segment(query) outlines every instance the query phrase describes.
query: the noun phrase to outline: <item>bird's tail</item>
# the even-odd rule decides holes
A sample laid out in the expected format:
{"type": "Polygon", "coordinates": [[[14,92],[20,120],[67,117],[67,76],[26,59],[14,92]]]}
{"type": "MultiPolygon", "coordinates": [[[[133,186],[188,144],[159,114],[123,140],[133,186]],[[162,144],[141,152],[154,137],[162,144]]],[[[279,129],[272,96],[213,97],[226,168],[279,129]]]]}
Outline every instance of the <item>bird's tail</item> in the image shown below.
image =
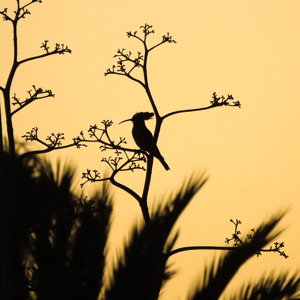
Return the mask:
{"type": "Polygon", "coordinates": [[[171,170],[170,169],[168,165],[165,161],[163,157],[161,156],[157,157],[158,159],[164,167],[166,171],[167,170],[171,170]]]}

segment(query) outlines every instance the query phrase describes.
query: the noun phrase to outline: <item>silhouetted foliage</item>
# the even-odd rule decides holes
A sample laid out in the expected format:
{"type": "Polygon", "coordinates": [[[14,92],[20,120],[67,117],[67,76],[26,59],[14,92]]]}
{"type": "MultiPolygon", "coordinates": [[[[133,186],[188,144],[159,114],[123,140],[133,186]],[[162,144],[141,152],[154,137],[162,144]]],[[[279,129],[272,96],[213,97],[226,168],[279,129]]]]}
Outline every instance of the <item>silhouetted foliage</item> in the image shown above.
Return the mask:
{"type": "Polygon", "coordinates": [[[211,265],[206,267],[202,279],[193,294],[190,300],[205,299],[219,299],[228,284],[242,265],[250,258],[258,253],[260,248],[261,249],[265,247],[277,237],[282,232],[278,230],[276,232],[276,227],[284,215],[286,213],[282,213],[272,217],[272,218],[265,223],[260,225],[253,237],[246,237],[242,245],[237,243],[237,251],[229,251],[218,260],[214,260],[211,265]]]}
{"type": "Polygon", "coordinates": [[[231,300],[255,300],[259,299],[270,300],[278,300],[291,299],[298,300],[294,297],[299,297],[299,293],[300,279],[299,275],[296,274],[291,277],[288,273],[284,273],[278,274],[271,273],[253,282],[246,284],[242,287],[240,291],[237,291],[235,295],[229,298],[231,300]]]}
{"type": "Polygon", "coordinates": [[[173,247],[179,233],[177,232],[170,236],[172,230],[176,221],[198,191],[205,183],[207,178],[202,174],[191,177],[182,187],[175,196],[171,197],[167,203],[163,205],[159,204],[152,213],[151,226],[147,226],[143,225],[139,231],[135,226],[131,233],[131,240],[125,247],[123,256],[119,257],[117,264],[114,268],[113,275],[111,278],[111,286],[106,290],[105,299],[150,299],[154,298],[153,292],[155,292],[154,288],[157,284],[162,285],[167,280],[171,278],[174,273],[167,262],[167,256],[173,247]]]}
{"type": "MultiPolygon", "coordinates": [[[[31,13],[27,7],[43,1],[33,0],[23,4],[16,0],[16,10],[11,14],[6,7],[0,13],[5,21],[11,23],[13,30],[13,61],[5,85],[0,87],[3,97],[5,112],[0,112],[0,141],[1,201],[0,213],[1,245],[1,280],[0,297],[6,300],[48,299],[97,300],[100,294],[106,300],[124,299],[157,300],[166,281],[176,274],[169,260],[180,252],[198,250],[227,250],[225,254],[205,267],[202,277],[190,292],[189,299],[218,299],[223,296],[225,288],[240,268],[250,257],[267,252],[275,252],[286,258],[288,257],[282,250],[284,243],[273,240],[282,232],[276,227],[286,212],[277,214],[242,239],[238,227],[241,221],[230,221],[236,226],[231,238],[226,238],[225,243],[233,242],[234,246],[192,246],[173,249],[180,231],[172,233],[175,223],[193,198],[206,182],[207,178],[203,173],[192,175],[165,205],[164,198],[150,214],[148,207],[148,197],[152,174],[154,157],[158,159],[166,170],[170,169],[158,149],[157,144],[162,124],[166,118],[183,113],[197,112],[223,106],[230,107],[241,107],[240,101],[236,101],[231,94],[218,96],[214,91],[208,106],[178,110],[161,115],[149,87],[148,70],[148,54],[166,43],[173,44],[177,43],[169,33],[164,34],[159,42],[149,45],[149,38],[154,32],[152,25],[145,24],[140,27],[141,31],[127,32],[127,37],[137,40],[142,48],[136,55],[124,49],[118,49],[114,57],[118,61],[104,75],[120,75],[137,83],[144,89],[153,112],[138,112],[130,119],[133,123],[133,136],[139,149],[126,147],[126,138],[120,138],[117,142],[110,134],[109,129],[114,123],[110,120],[103,120],[100,127],[96,124],[90,126],[86,134],[82,131],[68,145],[63,145],[65,138],[64,133],[51,133],[43,139],[39,136],[37,125],[22,136],[27,141],[36,141],[43,149],[28,152],[24,151],[21,155],[16,151],[12,117],[33,102],[45,98],[54,97],[52,90],[33,86],[24,101],[10,90],[18,67],[30,61],[58,54],[72,53],[68,46],[56,43],[54,47],[49,46],[49,41],[45,40],[40,47],[45,53],[20,60],[18,56],[17,24],[31,13]],[[143,216],[144,224],[133,226],[129,240],[124,246],[124,253],[118,257],[110,273],[109,282],[105,282],[107,244],[112,208],[112,200],[108,182],[125,192],[138,202],[143,216]],[[89,182],[102,182],[101,188],[89,199],[73,191],[72,186],[75,170],[70,164],[63,165],[58,161],[55,170],[47,160],[41,159],[34,155],[70,147],[80,148],[96,141],[102,152],[109,151],[113,154],[101,159],[110,169],[110,173],[102,175],[97,169],[83,172],[81,187],[89,182]],[[146,171],[142,195],[115,178],[121,171],[146,171]],[[4,152],[3,115],[7,125],[8,153],[4,152]],[[154,117],[155,123],[153,135],[147,128],[144,121],[154,117]],[[266,248],[272,241],[274,246],[266,248]]],[[[289,299],[299,295],[300,279],[298,273],[287,278],[286,272],[280,275],[264,277],[258,282],[245,285],[232,299],[289,299]]]]}
{"type": "MultiPolygon", "coordinates": [[[[174,244],[180,232],[171,232],[177,220],[198,191],[202,188],[208,178],[203,174],[195,174],[163,205],[159,203],[152,212],[151,226],[143,224],[139,230],[137,225],[132,230],[130,241],[125,245],[124,254],[120,256],[112,271],[109,284],[103,287],[105,265],[106,245],[112,208],[110,192],[106,184],[89,200],[72,192],[72,182],[75,170],[69,165],[62,165],[58,162],[54,171],[49,162],[32,157],[21,162],[12,160],[8,154],[6,158],[7,184],[13,186],[9,193],[3,195],[11,205],[9,219],[17,222],[10,222],[11,241],[10,247],[13,265],[13,273],[14,299],[97,299],[101,289],[105,299],[152,299],[155,285],[162,285],[176,273],[169,261],[174,244]]],[[[276,215],[258,228],[254,236],[245,238],[243,244],[206,267],[203,278],[189,299],[218,299],[239,268],[251,257],[277,237],[281,231],[275,228],[285,213],[276,215]]],[[[246,288],[242,289],[241,293],[263,294],[270,295],[269,290],[276,294],[277,289],[281,290],[282,299],[284,295],[294,295],[299,289],[299,276],[294,275],[287,281],[282,277],[261,281],[260,285],[250,285],[246,288]]],[[[266,296],[260,299],[271,299],[266,296]]],[[[248,299],[236,297],[232,299],[248,299]]]]}
{"type": "Polygon", "coordinates": [[[7,192],[3,195],[9,205],[10,235],[11,239],[10,244],[13,266],[13,275],[14,299],[26,299],[31,295],[40,299],[97,299],[101,288],[105,262],[105,249],[109,228],[112,205],[108,187],[104,184],[101,191],[88,200],[82,196],[76,196],[71,189],[75,169],[68,165],[61,167],[59,162],[54,172],[49,162],[39,160],[34,157],[21,162],[10,159],[10,155],[6,155],[6,172],[12,176],[7,177],[5,183],[8,187],[7,192]]]}

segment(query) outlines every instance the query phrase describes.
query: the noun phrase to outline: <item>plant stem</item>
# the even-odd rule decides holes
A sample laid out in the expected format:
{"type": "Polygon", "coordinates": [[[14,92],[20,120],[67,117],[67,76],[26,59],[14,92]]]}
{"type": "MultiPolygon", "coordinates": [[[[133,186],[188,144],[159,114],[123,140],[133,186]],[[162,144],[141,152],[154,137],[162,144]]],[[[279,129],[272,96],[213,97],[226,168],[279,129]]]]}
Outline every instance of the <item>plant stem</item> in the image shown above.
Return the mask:
{"type": "Polygon", "coordinates": [[[13,49],[14,53],[13,58],[13,62],[7,81],[5,88],[3,92],[5,109],[6,119],[7,128],[7,132],[9,148],[9,152],[12,157],[15,157],[15,146],[13,128],[11,113],[10,97],[10,93],[13,79],[17,69],[18,65],[19,65],[17,60],[18,56],[18,47],[17,30],[17,26],[19,11],[19,4],[18,6],[18,10],[17,10],[15,19],[12,21],[13,27],[13,49]]]}

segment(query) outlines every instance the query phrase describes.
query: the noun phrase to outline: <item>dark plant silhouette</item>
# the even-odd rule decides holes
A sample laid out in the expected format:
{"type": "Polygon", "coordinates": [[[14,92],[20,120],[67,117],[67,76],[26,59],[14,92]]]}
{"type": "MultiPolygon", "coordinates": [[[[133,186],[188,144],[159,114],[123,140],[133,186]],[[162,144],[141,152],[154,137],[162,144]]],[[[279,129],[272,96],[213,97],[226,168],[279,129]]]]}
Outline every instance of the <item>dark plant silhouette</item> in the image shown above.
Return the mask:
{"type": "MultiPolygon", "coordinates": [[[[125,245],[124,254],[119,257],[114,267],[110,280],[110,285],[106,289],[102,299],[154,299],[157,295],[153,296],[153,288],[155,282],[153,277],[157,269],[164,268],[164,273],[162,283],[162,290],[164,287],[164,283],[176,275],[173,265],[174,254],[181,252],[172,249],[179,235],[179,231],[171,233],[176,221],[193,198],[205,183],[205,178],[202,173],[193,176],[181,186],[178,192],[163,205],[159,204],[153,211],[151,220],[154,230],[150,231],[146,224],[138,231],[137,226],[132,229],[131,240],[125,245]],[[153,243],[158,243],[165,253],[163,257],[155,254],[153,243]]],[[[201,277],[195,281],[186,298],[190,300],[203,299],[227,299],[224,293],[225,289],[242,265],[246,263],[248,259],[252,257],[276,238],[282,231],[278,228],[278,224],[284,216],[285,212],[275,214],[257,227],[257,233],[251,237],[247,236],[241,238],[244,244],[228,249],[228,247],[201,247],[202,250],[226,250],[220,258],[216,258],[206,266],[201,277]]],[[[277,276],[262,276],[259,280],[241,287],[241,291],[236,292],[230,299],[242,300],[257,299],[265,300],[274,299],[278,300],[293,299],[299,297],[300,277],[298,273],[292,274],[282,273],[277,276]]],[[[185,251],[195,250],[197,249],[181,249],[185,251]]]]}
{"type": "MultiPolygon", "coordinates": [[[[146,24],[141,27],[143,34],[141,38],[137,32],[126,32],[129,38],[134,37],[143,44],[143,52],[138,52],[134,58],[132,52],[119,49],[115,55],[118,59],[117,64],[107,70],[106,75],[117,75],[124,76],[138,83],[144,88],[154,113],[139,113],[133,116],[133,137],[141,150],[133,150],[133,156],[129,157],[126,153],[131,150],[123,148],[124,139],[120,139],[120,143],[115,143],[108,134],[108,129],[113,122],[103,122],[105,128],[101,130],[95,125],[90,136],[104,144],[103,150],[115,150],[115,158],[103,159],[111,168],[113,172],[112,176],[108,178],[102,178],[98,170],[83,172],[84,184],[89,181],[94,182],[108,179],[115,185],[127,192],[137,200],[141,208],[145,222],[145,231],[151,239],[148,248],[150,252],[144,264],[147,266],[145,272],[151,275],[148,280],[139,280],[146,277],[141,268],[141,260],[133,274],[137,274],[135,280],[128,275],[121,261],[116,268],[116,272],[120,277],[118,288],[106,294],[107,299],[117,299],[121,296],[117,291],[127,292],[126,297],[133,299],[157,299],[164,281],[168,274],[167,261],[172,255],[185,251],[210,249],[219,250],[231,250],[230,254],[236,258],[236,268],[232,268],[227,281],[217,278],[218,289],[213,288],[215,278],[211,276],[210,290],[207,294],[207,299],[217,299],[240,266],[249,258],[255,254],[261,254],[262,251],[277,252],[285,258],[289,257],[282,251],[284,244],[275,242],[275,247],[267,249],[263,248],[277,236],[267,237],[282,217],[270,221],[265,228],[262,224],[258,231],[248,235],[248,241],[241,241],[237,227],[240,221],[235,222],[235,232],[232,239],[226,239],[227,244],[234,239],[234,247],[196,246],[173,249],[176,236],[167,246],[160,244],[162,240],[159,233],[163,232],[161,223],[157,231],[155,224],[155,213],[150,217],[147,206],[148,191],[151,180],[153,164],[153,157],[157,157],[168,170],[161,155],[154,151],[149,144],[156,146],[163,120],[169,117],[181,113],[195,112],[221,106],[228,106],[241,107],[240,102],[235,100],[232,95],[218,97],[214,92],[210,107],[187,109],[171,112],[163,116],[160,116],[149,87],[147,68],[148,55],[153,50],[165,43],[175,43],[174,39],[168,34],[163,36],[160,42],[149,48],[147,41],[148,36],[154,32],[151,25],[146,24]],[[147,166],[144,187],[142,196],[137,195],[133,190],[115,181],[115,176],[119,171],[128,170],[143,169],[137,164],[136,153],[142,154],[140,160],[144,161],[146,155],[147,166]],[[149,116],[155,115],[156,122],[153,138],[146,128],[144,122],[147,118],[143,117],[141,122],[135,119],[141,116],[149,116]],[[125,155],[125,162],[120,163],[122,151],[125,155]],[[95,134],[98,129],[103,133],[99,136],[95,134]],[[156,260],[149,265],[150,257],[156,260]],[[142,75],[136,73],[140,68],[142,75]],[[103,136],[108,139],[103,141],[103,136]]],[[[131,259],[125,255],[125,266],[129,267],[131,259]]],[[[196,290],[194,299],[203,299],[197,296],[200,292],[196,290]]],[[[223,271],[225,265],[220,261],[220,270],[223,271]]],[[[297,280],[294,291],[299,288],[297,280]]],[[[167,211],[171,218],[171,210],[167,211]]],[[[116,277],[112,282],[116,285],[116,277]]],[[[201,182],[201,187],[207,178],[201,182]]],[[[188,190],[184,191],[188,194],[188,190]]]]}
{"type": "MultiPolygon", "coordinates": [[[[41,3],[41,0],[32,0],[26,4],[21,5],[20,0],[16,0],[17,7],[14,12],[14,16],[10,16],[7,8],[1,11],[0,13],[3,17],[3,20],[10,22],[13,28],[13,59],[12,66],[9,72],[8,78],[5,86],[0,86],[3,95],[7,128],[7,133],[10,155],[15,156],[15,146],[13,130],[12,116],[32,102],[43,98],[54,97],[54,95],[51,90],[45,90],[41,88],[37,88],[33,85],[33,90],[28,91],[29,97],[22,101],[15,94],[11,97],[11,87],[18,67],[27,62],[35,60],[56,54],[60,54],[71,53],[71,50],[63,44],[56,43],[52,51],[48,45],[48,41],[44,41],[40,47],[44,49],[45,53],[23,59],[19,59],[18,50],[18,30],[17,30],[19,21],[31,13],[27,8],[34,3],[41,3]],[[17,107],[13,112],[11,109],[11,104],[17,106],[17,107]],[[14,101],[11,103],[11,99],[14,101]]],[[[0,152],[3,153],[3,137],[2,122],[0,122],[0,138],[0,152]]]]}
{"type": "Polygon", "coordinates": [[[196,112],[223,106],[241,107],[240,101],[235,101],[232,95],[218,97],[214,92],[209,106],[205,107],[179,110],[168,113],[163,116],[160,115],[150,89],[148,75],[148,58],[150,53],[158,47],[166,43],[176,43],[170,34],[163,35],[161,41],[152,46],[148,46],[148,36],[154,33],[153,26],[148,24],[141,26],[142,35],[141,38],[136,30],[133,34],[131,31],[127,32],[127,37],[136,39],[142,44],[143,52],[138,51],[136,56],[133,56],[132,52],[124,49],[118,49],[117,54],[113,57],[117,58],[117,64],[108,69],[104,75],[118,75],[123,76],[137,83],[143,87],[153,110],[151,113],[145,112],[137,114],[131,119],[134,123],[133,134],[135,140],[140,149],[132,149],[125,147],[126,141],[123,137],[116,143],[109,133],[109,129],[114,122],[105,119],[102,123],[102,128],[96,125],[90,126],[89,132],[90,140],[85,138],[83,131],[76,139],[77,143],[81,145],[96,141],[100,143],[101,151],[112,150],[115,156],[110,156],[101,160],[108,164],[112,171],[110,177],[102,177],[98,170],[87,170],[82,177],[85,181],[81,184],[83,185],[88,182],[92,182],[108,180],[114,185],[128,193],[139,203],[145,222],[150,224],[150,218],[147,201],[152,174],[153,164],[153,157],[157,157],[165,167],[165,170],[169,168],[162,157],[156,146],[163,121],[167,118],[181,113],[196,112]],[[118,181],[116,177],[119,172],[141,170],[146,170],[145,180],[142,195],[138,195],[135,191],[118,181]],[[144,125],[143,121],[138,121],[137,118],[142,115],[144,120],[146,115],[155,117],[155,128],[153,136],[144,125]],[[143,167],[145,161],[148,167],[143,167]],[[147,132],[147,138],[145,140],[145,132],[147,132]],[[148,145],[151,140],[151,147],[148,145]]]}
{"type": "Polygon", "coordinates": [[[236,292],[236,294],[227,299],[234,300],[243,299],[252,300],[261,299],[272,300],[293,299],[295,300],[299,299],[299,285],[300,279],[298,275],[291,276],[291,275],[287,273],[283,273],[276,275],[270,272],[271,273],[259,279],[254,282],[248,283],[242,286],[241,290],[236,292]]]}
{"type": "MultiPolygon", "coordinates": [[[[103,120],[101,126],[91,125],[86,136],[83,131],[68,144],[63,145],[64,133],[52,133],[44,139],[38,135],[38,126],[23,134],[25,141],[36,141],[43,149],[23,152],[20,156],[16,151],[12,117],[34,101],[54,96],[53,91],[33,85],[25,100],[19,99],[11,90],[14,77],[19,66],[30,61],[57,54],[72,53],[65,44],[56,44],[52,49],[45,40],[41,46],[43,54],[22,59],[18,55],[18,43],[17,26],[19,21],[31,13],[27,8],[40,0],[32,0],[23,5],[16,0],[17,9],[11,15],[6,8],[0,11],[4,21],[11,22],[13,29],[13,60],[6,84],[0,87],[3,97],[5,113],[0,112],[0,125],[4,114],[7,126],[8,153],[4,153],[4,133],[0,127],[0,148],[1,190],[2,194],[1,211],[1,248],[1,289],[0,296],[4,299],[97,299],[100,293],[106,299],[158,299],[164,283],[176,273],[171,266],[172,259],[181,252],[199,250],[227,250],[226,254],[205,269],[203,278],[190,294],[189,299],[219,299],[223,294],[225,288],[241,266],[251,257],[266,252],[276,252],[285,258],[289,257],[283,251],[284,243],[274,242],[280,232],[275,229],[285,213],[278,214],[252,231],[246,238],[242,238],[239,229],[240,220],[230,221],[235,225],[232,237],[225,240],[226,244],[233,242],[233,246],[190,246],[173,249],[180,232],[171,233],[175,223],[191,200],[207,181],[205,174],[194,174],[165,205],[159,205],[150,213],[148,207],[148,197],[152,174],[154,156],[158,159],[166,170],[170,169],[157,147],[160,132],[164,119],[183,113],[197,112],[223,106],[241,107],[240,101],[235,101],[231,94],[225,97],[213,93],[209,106],[172,111],[164,115],[160,114],[149,87],[148,60],[150,53],[166,43],[172,44],[177,43],[169,33],[165,34],[159,42],[150,47],[148,39],[154,32],[152,25],[146,24],[140,27],[142,33],[128,31],[126,36],[137,40],[143,48],[135,55],[124,49],[118,49],[115,57],[118,62],[106,71],[104,75],[120,75],[137,83],[145,90],[153,112],[139,112],[130,119],[133,123],[133,136],[139,149],[126,147],[126,138],[120,138],[117,142],[110,136],[109,129],[114,123],[110,120],[103,120]],[[105,254],[112,207],[110,194],[107,186],[108,182],[128,193],[140,206],[144,222],[139,230],[135,226],[132,230],[131,240],[125,245],[124,254],[115,264],[108,284],[104,284],[105,254]],[[110,167],[110,173],[102,175],[97,169],[83,172],[81,187],[88,182],[102,182],[102,187],[90,200],[73,192],[71,188],[74,171],[69,165],[64,168],[58,163],[55,172],[47,161],[38,159],[35,155],[65,148],[86,146],[91,143],[100,144],[100,149],[112,153],[109,157],[103,157],[102,161],[110,167]],[[145,178],[141,195],[117,179],[119,173],[125,171],[145,171],[145,178]],[[155,127],[153,135],[146,127],[144,121],[155,116],[155,127]],[[275,246],[265,248],[273,241],[275,246]]],[[[295,274],[288,279],[283,277],[262,279],[259,284],[244,286],[237,296],[246,299],[271,299],[281,299],[297,295],[299,288],[299,275],[295,274]]]]}
{"type": "MultiPolygon", "coordinates": [[[[45,52],[39,55],[23,58],[19,58],[19,50],[18,29],[19,21],[30,15],[29,7],[35,3],[43,2],[39,0],[32,0],[22,5],[20,0],[16,0],[16,8],[12,13],[8,8],[4,8],[0,13],[4,21],[10,23],[12,27],[13,55],[11,66],[7,76],[7,79],[4,85],[0,85],[0,89],[3,99],[0,110],[0,189],[4,195],[9,195],[10,190],[14,190],[14,186],[13,182],[8,182],[6,178],[12,178],[11,173],[15,170],[12,163],[11,169],[7,170],[6,165],[7,154],[4,154],[4,140],[7,138],[9,153],[11,158],[15,158],[16,154],[14,133],[13,128],[13,116],[35,101],[46,98],[55,97],[51,90],[32,85],[33,89],[28,91],[28,97],[24,100],[20,100],[15,93],[12,93],[12,85],[17,71],[20,66],[28,62],[57,54],[71,53],[71,50],[63,44],[56,43],[54,47],[50,48],[47,41],[43,42],[41,47],[45,52]],[[6,136],[4,135],[2,124],[6,123],[6,136]],[[11,107],[17,107],[13,110],[11,107]]],[[[0,299],[12,299],[11,295],[13,288],[11,281],[11,277],[13,273],[13,268],[10,251],[10,246],[5,247],[4,245],[10,245],[13,239],[9,223],[16,220],[9,218],[11,205],[10,201],[14,201],[14,198],[4,196],[1,200],[0,205],[0,241],[1,247],[0,260],[1,268],[0,279],[1,283],[0,294],[0,299]]],[[[53,148],[53,137],[50,137],[50,146],[47,148],[53,148]]],[[[16,204],[22,204],[15,201],[16,210],[21,209],[16,204]]],[[[56,145],[59,143],[54,143],[56,145]]]]}
{"type": "MultiPolygon", "coordinates": [[[[173,277],[176,273],[172,266],[174,254],[173,248],[180,232],[171,232],[177,220],[193,198],[203,186],[207,179],[204,174],[195,174],[164,204],[158,204],[152,212],[151,227],[144,223],[139,230],[137,226],[133,227],[130,240],[124,247],[124,253],[118,258],[107,284],[104,276],[107,248],[107,238],[110,227],[110,218],[112,210],[111,193],[106,183],[89,200],[72,192],[72,183],[75,169],[69,165],[61,165],[58,161],[55,171],[47,161],[38,159],[33,156],[17,163],[7,155],[6,163],[6,171],[13,171],[5,183],[12,184],[14,192],[4,196],[10,199],[9,218],[17,222],[10,222],[11,241],[10,250],[12,265],[12,279],[13,295],[10,299],[97,299],[101,290],[104,299],[158,299],[157,291],[162,289],[165,282],[173,277]],[[163,271],[162,282],[156,280],[163,271]],[[156,249],[164,249],[163,255],[156,249]],[[152,288],[159,285],[158,290],[152,288]]],[[[276,215],[260,226],[252,237],[240,238],[244,245],[235,247],[219,260],[206,267],[203,277],[188,299],[218,299],[239,268],[251,257],[276,238],[282,232],[276,228],[284,213],[276,215]]],[[[260,284],[250,284],[241,290],[241,294],[251,293],[255,295],[280,290],[282,296],[273,299],[284,299],[284,296],[294,295],[299,290],[300,278],[295,274],[286,279],[282,275],[276,280],[261,279],[260,284]]],[[[234,299],[249,299],[238,296],[234,299]]],[[[202,247],[208,251],[211,247],[202,247]]],[[[266,297],[260,299],[271,299],[266,297]]]]}
{"type": "MultiPolygon", "coordinates": [[[[203,277],[199,285],[193,290],[193,296],[189,298],[194,300],[199,299],[219,299],[227,285],[242,265],[250,258],[255,255],[260,255],[261,249],[265,247],[273,241],[282,232],[275,228],[285,214],[285,212],[275,215],[266,222],[260,225],[253,236],[247,236],[240,245],[241,238],[236,244],[236,251],[229,251],[218,260],[214,260],[211,265],[206,267],[203,277]]],[[[295,281],[293,293],[294,293],[299,289],[300,279],[299,275],[294,275],[295,281]]],[[[284,252],[279,251],[282,255],[286,256],[284,252]]],[[[235,236],[236,232],[232,235],[235,236]]]]}
{"type": "Polygon", "coordinates": [[[110,224],[110,218],[112,210],[111,196],[108,187],[105,183],[96,194],[89,199],[80,195],[76,195],[72,190],[72,186],[75,169],[69,165],[62,165],[58,162],[54,171],[49,162],[32,157],[17,163],[6,155],[6,171],[12,175],[7,178],[5,183],[12,186],[4,196],[8,200],[10,225],[9,229],[10,235],[9,253],[11,254],[12,268],[11,280],[12,294],[11,299],[97,299],[102,285],[105,260],[105,250],[110,224]]]}

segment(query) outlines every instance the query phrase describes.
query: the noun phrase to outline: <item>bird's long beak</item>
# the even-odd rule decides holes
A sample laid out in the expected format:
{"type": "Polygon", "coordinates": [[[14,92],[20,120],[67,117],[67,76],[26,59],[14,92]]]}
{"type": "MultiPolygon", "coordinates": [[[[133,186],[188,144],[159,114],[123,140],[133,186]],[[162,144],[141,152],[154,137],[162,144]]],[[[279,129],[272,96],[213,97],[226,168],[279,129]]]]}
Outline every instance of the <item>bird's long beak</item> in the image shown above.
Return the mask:
{"type": "Polygon", "coordinates": [[[129,119],[125,120],[119,123],[119,125],[122,123],[129,121],[132,121],[132,119],[129,119]]]}

